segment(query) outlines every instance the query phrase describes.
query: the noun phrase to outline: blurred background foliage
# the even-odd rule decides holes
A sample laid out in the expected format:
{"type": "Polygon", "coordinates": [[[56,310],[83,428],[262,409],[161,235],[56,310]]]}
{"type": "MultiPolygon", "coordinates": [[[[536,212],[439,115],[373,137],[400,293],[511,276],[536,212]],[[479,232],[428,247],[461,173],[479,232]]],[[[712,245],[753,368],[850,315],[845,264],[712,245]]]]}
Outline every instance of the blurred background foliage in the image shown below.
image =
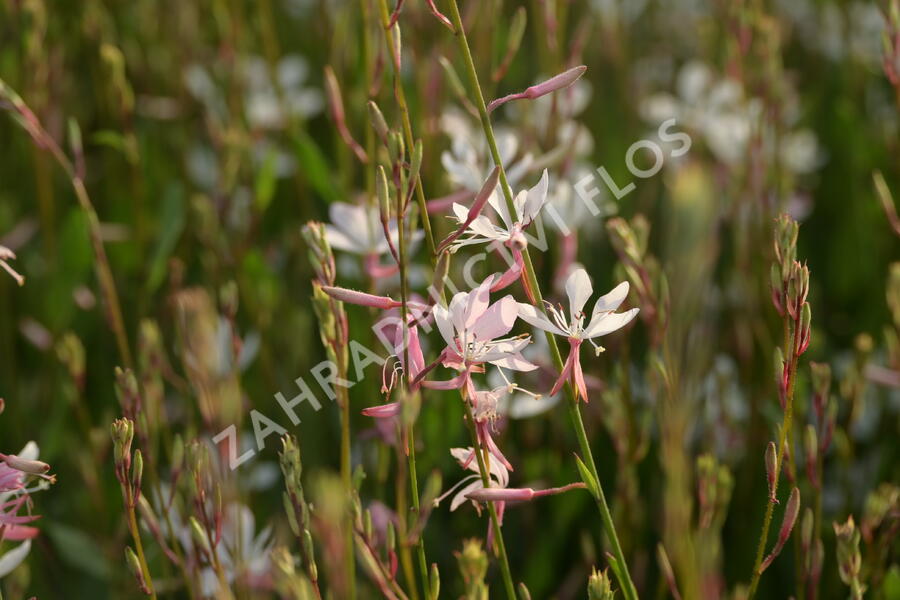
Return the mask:
{"type": "MultiPolygon", "coordinates": [[[[68,120],[81,126],[85,184],[95,205],[134,352],[144,318],[159,323],[167,359],[165,401],[169,428],[189,438],[219,431],[203,418],[179,357],[189,342],[178,322],[185,289],[204,288],[243,342],[239,413],[254,408],[288,425],[273,397],[298,393],[295,380],[324,358],[309,300],[311,272],[299,231],[307,219],[327,220],[330,201],[357,201],[368,177],[338,136],[325,104],[323,66],[332,65],[341,84],[349,129],[361,140],[368,125],[366,60],[390,71],[383,55],[364,57],[363,30],[382,48],[380,29],[364,23],[360,2],[300,0],[136,0],[132,2],[5,0],[0,7],[0,77],[21,95],[53,137],[68,151],[68,120]],[[230,320],[221,290],[236,284],[240,304],[230,320]]],[[[804,168],[793,172],[766,164],[760,177],[751,159],[726,160],[699,128],[692,130],[691,169],[660,173],[611,206],[620,216],[644,215],[651,225],[650,251],[667,263],[674,299],[670,326],[684,332],[681,361],[690,380],[688,456],[711,450],[735,475],[735,490],[722,535],[724,573],[729,587],[748,580],[764,506],[763,450],[778,416],[770,363],[781,330],[766,293],[773,215],[787,209],[801,221],[798,255],[812,272],[813,344],[807,358],[832,364],[837,380],[853,369],[860,344],[875,348],[868,361],[885,365],[883,328],[891,323],[885,292],[890,263],[900,259],[900,245],[873,190],[872,173],[880,169],[896,197],[900,192],[898,106],[881,66],[884,16],[876,3],[803,1],[733,3],[708,1],[548,2],[529,1],[526,37],[496,93],[519,90],[556,72],[573,49],[587,67],[590,98],[579,118],[594,137],[589,164],[606,167],[617,183],[631,180],[623,159],[630,144],[656,131],[646,104],[662,93],[700,111],[711,90],[678,99],[682,70],[701,63],[712,78],[737,78],[786,131],[802,128],[813,137],[804,168]],[[676,300],[695,275],[706,279],[698,306],[676,300]],[[556,31],[548,31],[546,11],[555,10],[556,31]]],[[[4,581],[10,598],[23,589],[44,598],[138,597],[120,556],[127,537],[107,426],[121,411],[114,390],[114,367],[121,364],[95,275],[88,223],[64,174],[12,119],[0,118],[0,242],[16,251],[25,286],[0,276],[0,396],[7,400],[0,427],[3,448],[10,452],[34,438],[59,482],[36,498],[41,530],[27,565],[4,581]],[[84,346],[83,370],[66,350],[68,335],[84,346]]],[[[513,566],[536,598],[581,596],[590,565],[603,562],[589,496],[572,494],[510,509],[504,526],[513,566]]],[[[877,481],[898,481],[898,390],[865,385],[865,411],[853,425],[846,416],[850,402],[837,384],[843,434],[826,468],[825,523],[859,512],[877,481]]],[[[419,2],[409,2],[402,15],[404,79],[416,132],[424,141],[423,185],[429,199],[453,192],[439,159],[449,142],[439,118],[456,101],[437,57],[459,64],[452,37],[419,2]]],[[[585,409],[594,452],[616,509],[627,553],[650,598],[661,580],[654,551],[663,516],[659,424],[648,425],[650,450],[635,468],[631,504],[617,465],[609,402],[597,400],[585,409]]],[[[532,420],[511,422],[503,436],[522,483],[552,477],[578,479],[570,456],[575,442],[561,414],[550,412],[532,420]]],[[[427,401],[419,419],[419,467],[457,477],[447,448],[466,443],[461,407],[449,396],[427,401]]],[[[504,56],[509,24],[519,3],[488,0],[462,6],[483,81],[504,56]]],[[[485,526],[469,509],[452,512],[435,510],[424,535],[431,559],[439,563],[448,593],[458,593],[453,552],[485,526]]],[[[245,500],[260,522],[284,523],[274,436],[265,450],[237,472],[245,500]]],[[[300,410],[305,472],[338,468],[338,409],[327,401],[322,411],[300,410]]],[[[630,349],[586,364],[615,390],[631,370],[639,404],[652,408],[655,396],[641,376],[650,359],[648,335],[637,333],[630,349]]],[[[613,281],[617,258],[600,216],[581,236],[580,256],[600,288],[613,281]]],[[[390,458],[372,442],[372,424],[355,410],[356,462],[367,467],[364,499],[384,490],[390,458]]],[[[785,597],[795,568],[787,557],[772,566],[763,581],[763,597],[785,597]]],[[[369,367],[367,381],[350,391],[354,408],[380,403],[377,367],[369,367]]],[[[397,117],[387,74],[374,95],[392,123],[397,117]]],[[[368,339],[366,311],[350,308],[351,339],[368,339]]],[[[845,595],[834,568],[824,569],[822,591],[827,598],[845,595]]],[[[343,256],[338,268],[346,285],[363,286],[343,256]]],[[[808,370],[802,370],[798,398],[810,398],[808,370]]],[[[834,540],[826,526],[826,565],[834,564],[834,540]]],[[[516,112],[496,116],[516,131],[516,112]]],[[[538,268],[549,279],[553,262],[543,259],[538,268]]],[[[432,218],[442,233],[450,229],[441,216],[432,218]]]]}

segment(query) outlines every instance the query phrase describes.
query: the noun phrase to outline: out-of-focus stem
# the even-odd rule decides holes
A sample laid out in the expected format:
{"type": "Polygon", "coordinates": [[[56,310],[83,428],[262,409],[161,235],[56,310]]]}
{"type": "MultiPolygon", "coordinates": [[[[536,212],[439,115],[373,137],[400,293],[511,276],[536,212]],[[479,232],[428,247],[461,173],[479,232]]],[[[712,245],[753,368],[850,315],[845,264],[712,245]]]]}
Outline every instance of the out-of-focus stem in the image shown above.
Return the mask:
{"type": "Polygon", "coordinates": [[[128,522],[128,527],[133,540],[145,582],[151,598],[155,600],[157,596],[155,590],[147,561],[145,555],[137,523],[135,512],[135,499],[129,484],[123,484],[123,490],[125,497],[125,504],[128,522]]]}
{"type": "MultiPolygon", "coordinates": [[[[789,372],[783,420],[778,440],[772,495],[776,494],[785,453],[786,443],[790,438],[793,416],[793,400],[797,366],[799,359],[799,347],[800,329],[799,316],[793,324],[793,335],[787,334],[790,316],[786,313],[785,318],[786,341],[789,337],[791,346],[789,372]]],[[[751,600],[755,594],[761,576],[760,567],[764,558],[765,550],[774,510],[774,502],[770,500],[767,505],[753,569],[751,583],[747,598],[751,600]]]]}
{"type": "MultiPolygon", "coordinates": [[[[407,101],[401,79],[401,74],[395,70],[394,75],[394,93],[401,116],[402,126],[405,145],[410,149],[414,147],[415,141],[412,130],[407,101]]],[[[435,244],[427,209],[421,177],[417,177],[415,184],[416,197],[420,212],[426,239],[431,256],[432,264],[436,259],[435,244]]],[[[401,58],[397,55],[398,49],[394,41],[393,28],[389,26],[390,22],[390,13],[386,0],[378,0],[381,24],[385,32],[385,39],[388,52],[392,58],[392,64],[398,64],[401,58]]]]}
{"type": "MultiPolygon", "coordinates": [[[[627,600],[635,600],[637,596],[617,535],[592,454],[576,397],[569,383],[566,384],[569,413],[585,463],[597,483],[597,493],[595,497],[604,527],[623,576],[619,583],[627,600]]],[[[490,121],[474,62],[469,48],[458,7],[457,0],[450,0],[450,17],[455,29],[455,35],[465,62],[465,69],[472,91],[475,95],[475,103],[494,163],[499,167],[499,177],[501,185],[510,214],[515,214],[513,203],[513,194],[506,175],[490,121]]],[[[541,293],[527,247],[522,251],[525,268],[525,275],[529,286],[534,294],[535,304],[545,310],[541,293]]],[[[554,363],[560,371],[563,367],[563,362],[555,338],[550,332],[546,335],[554,363]]]]}

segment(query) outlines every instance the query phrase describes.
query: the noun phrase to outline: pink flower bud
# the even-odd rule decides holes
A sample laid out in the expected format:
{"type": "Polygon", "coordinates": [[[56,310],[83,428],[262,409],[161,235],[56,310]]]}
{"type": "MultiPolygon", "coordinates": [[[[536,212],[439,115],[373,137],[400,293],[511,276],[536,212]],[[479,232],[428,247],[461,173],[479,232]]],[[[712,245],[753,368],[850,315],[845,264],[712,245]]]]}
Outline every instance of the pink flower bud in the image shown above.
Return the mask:
{"type": "Polygon", "coordinates": [[[38,460],[32,460],[24,459],[14,455],[4,455],[0,454],[0,460],[2,460],[11,468],[29,474],[42,474],[47,472],[51,468],[48,464],[38,460]]]}
{"type": "Polygon", "coordinates": [[[401,302],[393,300],[392,298],[385,296],[379,296],[345,288],[330,286],[322,286],[322,290],[331,297],[340,301],[363,306],[367,306],[387,310],[401,306],[401,302]]]}
{"type": "Polygon", "coordinates": [[[466,494],[466,498],[480,502],[523,501],[531,500],[535,495],[535,491],[530,488],[483,488],[474,490],[466,494]]]}
{"type": "Polygon", "coordinates": [[[770,441],[767,447],[765,457],[765,462],[769,492],[769,498],[772,503],[777,502],[776,495],[776,480],[777,458],[777,453],[775,443],[770,441]]]}
{"type": "Polygon", "coordinates": [[[363,415],[375,418],[390,418],[399,415],[401,407],[399,402],[390,403],[366,408],[361,411],[363,415]]]}
{"type": "Polygon", "coordinates": [[[510,101],[521,99],[535,99],[545,95],[565,88],[571,85],[581,77],[588,68],[582,65],[570,69],[553,77],[548,80],[530,87],[522,92],[508,95],[491,101],[487,108],[489,113],[498,107],[510,101]]]}

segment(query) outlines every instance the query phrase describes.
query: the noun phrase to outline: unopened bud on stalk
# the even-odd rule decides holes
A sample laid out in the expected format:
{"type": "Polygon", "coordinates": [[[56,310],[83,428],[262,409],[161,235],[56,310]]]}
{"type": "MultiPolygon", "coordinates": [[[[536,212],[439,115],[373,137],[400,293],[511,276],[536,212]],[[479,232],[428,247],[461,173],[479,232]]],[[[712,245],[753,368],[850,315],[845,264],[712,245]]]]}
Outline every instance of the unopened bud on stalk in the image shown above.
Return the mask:
{"type": "Polygon", "coordinates": [[[394,551],[396,548],[396,533],[393,522],[392,521],[388,522],[386,536],[386,548],[390,551],[394,551]]]}
{"type": "Polygon", "coordinates": [[[803,354],[808,349],[811,338],[811,309],[809,303],[804,303],[801,310],[799,331],[800,339],[800,344],[798,350],[798,354],[803,354]]]}
{"type": "Polygon", "coordinates": [[[440,586],[440,576],[437,564],[432,562],[429,572],[429,583],[430,597],[436,600],[439,598],[440,586]]]}
{"type": "Polygon", "coordinates": [[[134,496],[135,494],[135,499],[139,496],[141,488],[143,469],[143,462],[141,450],[137,449],[134,454],[131,472],[131,483],[134,496]]]}
{"type": "Polygon", "coordinates": [[[773,262],[770,269],[770,285],[773,304],[780,316],[784,315],[785,308],[784,303],[784,284],[780,268],[778,262],[773,262]]]}
{"type": "Polygon", "coordinates": [[[405,157],[405,145],[402,134],[398,131],[391,131],[388,137],[388,147],[390,162],[395,165],[402,163],[405,157]]]}
{"type": "Polygon", "coordinates": [[[373,523],[371,511],[367,508],[364,512],[363,521],[363,530],[366,538],[371,539],[373,535],[373,523]]]}
{"type": "Polygon", "coordinates": [[[373,128],[383,144],[387,145],[389,130],[388,126],[382,112],[375,102],[370,100],[368,103],[368,109],[371,123],[373,128]]]}
{"type": "Polygon", "coordinates": [[[833,523],[837,544],[836,550],[840,579],[851,588],[851,595],[853,599],[862,598],[865,588],[859,580],[862,559],[859,548],[860,534],[851,515],[844,524],[833,523]]]}
{"type": "Polygon", "coordinates": [[[777,503],[776,494],[776,480],[777,476],[776,472],[777,468],[777,453],[775,443],[770,441],[767,447],[765,457],[765,462],[770,502],[777,503]]]}
{"type": "Polygon", "coordinates": [[[517,586],[517,596],[518,600],[531,600],[531,596],[529,591],[526,585],[521,581],[517,586]]]}
{"type": "Polygon", "coordinates": [[[321,222],[309,221],[301,230],[308,249],[308,258],[316,274],[317,279],[323,284],[333,284],[336,277],[335,263],[331,248],[327,241],[325,227],[321,222]]]}
{"type": "Polygon", "coordinates": [[[588,585],[588,600],[614,600],[614,593],[612,589],[612,582],[606,570],[598,572],[595,567],[592,567],[592,572],[589,578],[588,585]]]}
{"type": "Polygon", "coordinates": [[[191,535],[195,545],[202,551],[211,555],[211,548],[208,536],[199,522],[195,517],[191,516],[189,520],[191,535]]]}
{"type": "Polygon", "coordinates": [[[130,571],[135,578],[142,592],[146,595],[150,595],[151,591],[147,585],[139,559],[130,546],[125,546],[125,556],[127,565],[130,571]]]}
{"type": "Polygon", "coordinates": [[[788,539],[798,516],[800,505],[800,500],[799,489],[794,487],[791,492],[789,499],[786,506],[778,538],[773,549],[760,566],[758,572],[762,573],[780,553],[788,539]]]}
{"type": "Polygon", "coordinates": [[[121,470],[123,475],[127,473],[130,469],[131,463],[131,446],[133,438],[133,423],[128,419],[117,419],[111,426],[111,437],[113,442],[114,460],[117,470],[121,470]]]}
{"type": "Polygon", "coordinates": [[[565,88],[571,85],[581,77],[588,68],[583,65],[569,69],[539,84],[534,85],[519,93],[513,94],[491,101],[487,108],[489,113],[507,102],[519,99],[535,99],[548,94],[565,88]]]}
{"type": "Polygon", "coordinates": [[[464,540],[462,550],[455,553],[468,596],[478,598],[487,597],[487,590],[484,584],[489,562],[487,554],[483,550],[481,541],[477,539],[464,540]],[[483,590],[483,595],[473,595],[483,590]]]}
{"type": "Polygon", "coordinates": [[[115,367],[115,390],[121,406],[126,415],[132,418],[140,411],[140,396],[137,381],[133,372],[131,369],[115,367]]]}
{"type": "Polygon", "coordinates": [[[808,507],[804,509],[804,514],[801,523],[801,546],[805,554],[808,554],[812,545],[812,538],[814,531],[814,515],[811,508],[808,507]]]}
{"type": "Polygon", "coordinates": [[[37,460],[24,459],[15,455],[8,455],[0,454],[0,459],[8,466],[13,469],[24,473],[41,475],[45,473],[50,469],[50,465],[44,462],[37,460]]]}
{"type": "Polygon", "coordinates": [[[805,427],[804,436],[804,451],[806,459],[806,466],[807,476],[813,486],[817,489],[819,488],[818,477],[818,443],[816,431],[813,425],[809,424],[805,427]]]}
{"type": "Polygon", "coordinates": [[[379,165],[376,174],[376,190],[382,223],[385,223],[390,220],[392,213],[392,209],[390,199],[390,195],[387,177],[383,166],[379,165]]]}

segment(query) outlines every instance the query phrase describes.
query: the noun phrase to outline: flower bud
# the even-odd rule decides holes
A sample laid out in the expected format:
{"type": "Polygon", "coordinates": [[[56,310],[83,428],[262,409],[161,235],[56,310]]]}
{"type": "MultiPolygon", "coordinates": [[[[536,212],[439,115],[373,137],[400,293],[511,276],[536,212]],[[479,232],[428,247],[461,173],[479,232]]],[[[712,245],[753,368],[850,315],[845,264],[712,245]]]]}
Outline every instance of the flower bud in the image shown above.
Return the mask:
{"type": "Polygon", "coordinates": [[[799,489],[795,487],[792,490],[783,515],[782,523],[776,543],[773,549],[760,566],[758,572],[762,574],[780,553],[788,539],[798,516],[800,505],[800,498],[799,489]]]}
{"type": "Polygon", "coordinates": [[[807,476],[813,486],[817,489],[819,488],[818,477],[818,442],[815,428],[809,423],[804,430],[804,451],[806,459],[806,466],[807,476]]]}
{"type": "Polygon", "coordinates": [[[368,109],[371,123],[373,128],[380,139],[386,146],[387,143],[389,129],[383,114],[378,106],[374,101],[370,100],[368,103],[368,109]]]}
{"type": "Polygon", "coordinates": [[[516,589],[517,595],[518,600],[531,600],[531,596],[529,591],[527,587],[523,582],[519,582],[516,589]]]}
{"type": "Polygon", "coordinates": [[[612,589],[612,582],[606,570],[599,572],[592,566],[592,572],[589,578],[588,585],[588,600],[614,600],[614,593],[612,589]]]}
{"type": "Polygon", "coordinates": [[[130,546],[125,546],[125,556],[127,565],[130,571],[135,578],[142,592],[146,595],[150,595],[151,591],[148,586],[139,559],[130,546]]]}
{"type": "Polygon", "coordinates": [[[769,498],[770,502],[777,503],[776,495],[777,463],[777,453],[775,443],[770,441],[767,447],[765,455],[765,461],[767,480],[769,492],[769,498]]]}
{"type": "Polygon", "coordinates": [[[210,554],[212,552],[208,536],[199,522],[195,517],[191,516],[189,522],[191,535],[195,545],[203,552],[210,554]]]}
{"type": "Polygon", "coordinates": [[[15,455],[6,455],[0,454],[0,458],[6,465],[15,470],[29,474],[44,474],[50,469],[50,465],[44,462],[38,460],[24,459],[15,455]]]}
{"type": "Polygon", "coordinates": [[[381,219],[384,224],[389,221],[393,212],[391,207],[390,196],[387,177],[383,166],[379,165],[376,174],[376,189],[381,219]]]}
{"type": "Polygon", "coordinates": [[[439,598],[440,586],[440,576],[437,564],[432,562],[429,572],[429,582],[430,598],[436,600],[439,598]]]}
{"type": "Polygon", "coordinates": [[[811,508],[808,507],[804,509],[804,514],[801,523],[801,546],[806,554],[808,553],[812,544],[812,538],[814,531],[814,515],[811,508]]]}
{"type": "Polygon", "coordinates": [[[839,574],[842,581],[851,588],[851,595],[855,598],[861,598],[865,588],[859,581],[862,560],[859,548],[860,534],[851,515],[843,525],[835,521],[833,525],[837,543],[836,548],[837,560],[839,568],[839,574]]]}
{"type": "Polygon", "coordinates": [[[132,467],[131,470],[131,482],[133,493],[136,498],[140,495],[143,470],[143,462],[141,450],[137,449],[134,454],[132,467]]]}

